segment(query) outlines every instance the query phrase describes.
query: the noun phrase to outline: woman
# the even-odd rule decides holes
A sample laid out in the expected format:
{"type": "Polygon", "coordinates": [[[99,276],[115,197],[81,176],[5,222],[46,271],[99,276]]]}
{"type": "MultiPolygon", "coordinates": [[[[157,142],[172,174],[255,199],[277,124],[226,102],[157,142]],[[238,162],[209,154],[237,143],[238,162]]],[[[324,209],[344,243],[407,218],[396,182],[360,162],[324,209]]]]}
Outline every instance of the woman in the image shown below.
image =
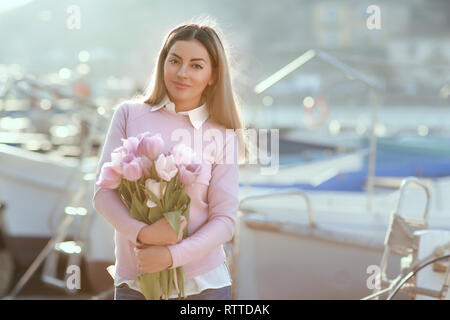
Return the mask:
{"type": "MultiPolygon", "coordinates": [[[[145,299],[140,291],[137,279],[138,274],[156,272],[183,266],[185,274],[185,292],[188,299],[231,299],[231,280],[223,244],[231,240],[234,233],[238,203],[238,161],[243,158],[238,156],[245,147],[241,135],[243,127],[237,106],[234,99],[225,48],[214,28],[201,24],[186,24],[173,29],[166,38],[157,60],[153,83],[142,99],[122,103],[115,111],[109,128],[98,167],[110,159],[110,152],[122,144],[121,139],[147,131],[161,134],[165,142],[164,153],[168,152],[179,140],[193,148],[200,157],[202,168],[198,181],[185,188],[191,199],[190,216],[188,226],[188,237],[181,240],[182,231],[186,226],[185,220],[177,236],[164,217],[152,225],[147,225],[131,218],[127,209],[120,200],[116,190],[110,190],[96,186],[93,201],[94,208],[110,222],[115,229],[116,260],[115,269],[115,299],[145,299]]],[[[178,295],[174,290],[170,299],[176,299],[178,295]]]]}

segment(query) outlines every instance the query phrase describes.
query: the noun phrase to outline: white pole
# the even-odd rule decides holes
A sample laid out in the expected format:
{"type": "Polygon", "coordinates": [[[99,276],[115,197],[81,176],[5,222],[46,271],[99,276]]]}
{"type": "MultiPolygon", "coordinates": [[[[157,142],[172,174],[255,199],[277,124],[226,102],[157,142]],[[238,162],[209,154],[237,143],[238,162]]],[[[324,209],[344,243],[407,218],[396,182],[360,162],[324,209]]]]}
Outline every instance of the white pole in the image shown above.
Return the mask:
{"type": "Polygon", "coordinates": [[[376,93],[374,88],[371,88],[370,93],[370,104],[372,111],[372,118],[370,138],[370,142],[368,164],[368,168],[367,187],[366,192],[367,200],[366,205],[367,203],[367,209],[368,213],[372,213],[372,205],[375,173],[376,161],[376,135],[377,113],[377,107],[378,103],[376,93]]]}

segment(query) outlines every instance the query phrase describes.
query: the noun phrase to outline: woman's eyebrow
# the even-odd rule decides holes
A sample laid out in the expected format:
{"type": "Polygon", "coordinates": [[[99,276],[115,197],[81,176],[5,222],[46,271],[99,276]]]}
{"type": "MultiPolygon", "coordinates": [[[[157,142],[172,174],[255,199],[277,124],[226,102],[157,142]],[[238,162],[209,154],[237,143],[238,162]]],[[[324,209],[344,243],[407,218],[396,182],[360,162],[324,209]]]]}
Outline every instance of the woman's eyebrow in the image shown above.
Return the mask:
{"type": "MultiPolygon", "coordinates": [[[[201,60],[205,62],[207,62],[202,58],[194,58],[190,60],[192,61],[201,60]]],[[[180,56],[174,53],[169,54],[172,55],[180,59],[181,60],[183,60],[180,56]]]]}

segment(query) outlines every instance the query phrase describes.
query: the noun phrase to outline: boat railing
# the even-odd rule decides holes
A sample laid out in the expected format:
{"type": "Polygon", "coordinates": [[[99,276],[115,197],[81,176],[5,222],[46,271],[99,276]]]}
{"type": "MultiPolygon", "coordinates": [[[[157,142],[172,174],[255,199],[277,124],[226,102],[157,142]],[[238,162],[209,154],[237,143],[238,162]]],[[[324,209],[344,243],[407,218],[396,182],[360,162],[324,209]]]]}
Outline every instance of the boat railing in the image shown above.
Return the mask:
{"type": "Polygon", "coordinates": [[[396,214],[399,214],[402,210],[403,204],[405,201],[405,191],[408,186],[408,185],[415,184],[423,188],[426,194],[427,201],[426,202],[426,206],[424,211],[424,215],[423,219],[426,224],[426,228],[428,225],[428,220],[430,204],[431,193],[429,188],[427,184],[423,181],[422,180],[415,177],[406,177],[402,182],[400,188],[400,197],[397,205],[396,214]]]}
{"type": "MultiPolygon", "coordinates": [[[[240,200],[238,211],[243,214],[254,213],[256,210],[244,208],[244,205],[251,201],[263,199],[269,199],[284,196],[296,196],[305,200],[307,206],[309,219],[309,224],[311,228],[316,228],[315,216],[312,207],[311,201],[307,194],[297,190],[292,191],[286,191],[265,193],[247,196],[240,200]]],[[[240,239],[240,232],[238,226],[231,242],[232,253],[231,256],[230,271],[232,279],[235,284],[232,288],[232,299],[236,299],[237,295],[236,289],[237,287],[238,279],[236,278],[239,255],[240,239]]],[[[253,224],[249,226],[251,227],[264,230],[274,231],[280,228],[280,224],[275,224],[270,221],[266,221],[255,223],[251,221],[246,221],[246,225],[253,224]]]]}
{"type": "Polygon", "coordinates": [[[240,201],[239,210],[242,212],[254,212],[254,210],[245,209],[243,205],[249,202],[256,200],[272,198],[288,196],[297,196],[305,200],[307,207],[307,211],[309,219],[309,224],[311,228],[316,228],[315,216],[313,210],[311,201],[308,195],[304,192],[298,190],[294,191],[273,192],[247,196],[240,201]]]}
{"type": "MultiPolygon", "coordinates": [[[[364,300],[377,300],[382,296],[388,294],[387,300],[392,300],[393,298],[400,290],[409,294],[413,297],[416,295],[423,295],[440,299],[447,299],[448,291],[450,284],[450,269],[449,264],[441,261],[450,259],[450,242],[447,242],[442,245],[435,245],[428,255],[411,263],[409,267],[405,269],[403,273],[390,282],[389,286],[361,299],[364,300]],[[410,279],[417,275],[418,272],[431,264],[433,264],[432,272],[437,272],[444,273],[442,280],[443,280],[440,290],[426,288],[418,286],[414,283],[411,283],[410,279]]],[[[421,231],[414,232],[414,236],[421,237],[430,233],[431,232],[441,232],[438,230],[421,230],[421,231]]],[[[436,283],[437,277],[433,277],[434,282],[436,283]]]]}
{"type": "MultiPolygon", "coordinates": [[[[391,254],[396,254],[402,256],[401,263],[401,272],[405,273],[413,262],[418,261],[418,250],[420,238],[417,234],[418,231],[422,231],[428,229],[428,220],[431,194],[429,188],[425,182],[415,177],[407,177],[402,182],[400,188],[400,194],[396,209],[391,213],[389,226],[387,230],[386,237],[384,243],[385,247],[380,264],[380,287],[373,290],[373,296],[379,295],[381,291],[385,291],[398,281],[400,276],[394,279],[388,279],[386,272],[391,254]],[[406,190],[409,186],[415,184],[424,189],[426,196],[426,203],[424,211],[423,218],[415,218],[407,217],[402,214],[404,206],[406,190]]],[[[413,285],[416,283],[409,283],[413,285]]]]}

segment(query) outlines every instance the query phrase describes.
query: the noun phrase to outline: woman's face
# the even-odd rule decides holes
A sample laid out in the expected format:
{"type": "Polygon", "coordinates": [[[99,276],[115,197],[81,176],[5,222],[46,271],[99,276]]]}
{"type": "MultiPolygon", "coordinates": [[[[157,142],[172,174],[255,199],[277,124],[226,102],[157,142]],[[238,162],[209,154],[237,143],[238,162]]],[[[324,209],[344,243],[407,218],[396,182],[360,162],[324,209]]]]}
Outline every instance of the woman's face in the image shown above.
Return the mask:
{"type": "Polygon", "coordinates": [[[168,93],[169,98],[175,103],[178,111],[185,111],[199,106],[201,101],[202,94],[207,85],[213,84],[213,77],[212,66],[208,52],[204,46],[197,40],[178,40],[172,46],[164,63],[164,80],[168,93]]]}

